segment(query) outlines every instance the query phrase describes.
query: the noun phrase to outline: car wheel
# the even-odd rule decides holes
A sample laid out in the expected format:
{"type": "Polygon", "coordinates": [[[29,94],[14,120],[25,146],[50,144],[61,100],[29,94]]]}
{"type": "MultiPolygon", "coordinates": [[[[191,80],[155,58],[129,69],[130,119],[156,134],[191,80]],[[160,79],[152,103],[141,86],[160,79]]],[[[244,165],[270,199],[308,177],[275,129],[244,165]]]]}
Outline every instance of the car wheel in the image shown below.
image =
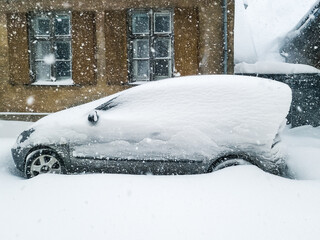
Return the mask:
{"type": "Polygon", "coordinates": [[[232,159],[226,158],[215,161],[213,164],[212,164],[209,170],[209,172],[211,172],[223,169],[227,167],[235,166],[240,165],[253,165],[249,161],[239,158],[232,159]]]}
{"type": "Polygon", "coordinates": [[[28,154],[28,155],[26,159],[25,174],[27,178],[31,178],[36,176],[40,174],[50,173],[59,174],[64,173],[64,168],[62,164],[62,161],[58,154],[54,151],[50,149],[38,149],[28,154]]]}

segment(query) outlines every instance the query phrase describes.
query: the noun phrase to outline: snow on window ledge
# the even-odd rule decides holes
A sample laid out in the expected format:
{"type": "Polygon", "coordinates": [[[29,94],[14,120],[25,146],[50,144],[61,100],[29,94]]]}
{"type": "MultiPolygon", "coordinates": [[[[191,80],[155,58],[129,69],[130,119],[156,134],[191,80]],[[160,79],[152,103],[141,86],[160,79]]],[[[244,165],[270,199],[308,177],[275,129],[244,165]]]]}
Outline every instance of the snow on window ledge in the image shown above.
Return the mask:
{"type": "Polygon", "coordinates": [[[71,86],[75,85],[73,80],[71,79],[67,79],[65,80],[51,81],[47,81],[43,80],[37,81],[31,84],[32,85],[39,85],[44,86],[42,85],[49,86],[71,86]]]}
{"type": "Polygon", "coordinates": [[[154,82],[162,80],[171,78],[175,77],[179,77],[181,75],[175,75],[172,77],[165,77],[157,79],[152,80],[136,81],[132,82],[128,82],[129,85],[141,85],[146,84],[152,82],[154,82]]]}
{"type": "Polygon", "coordinates": [[[140,81],[130,82],[127,84],[132,85],[141,85],[152,82],[153,81],[147,80],[149,81],[140,81]]]}

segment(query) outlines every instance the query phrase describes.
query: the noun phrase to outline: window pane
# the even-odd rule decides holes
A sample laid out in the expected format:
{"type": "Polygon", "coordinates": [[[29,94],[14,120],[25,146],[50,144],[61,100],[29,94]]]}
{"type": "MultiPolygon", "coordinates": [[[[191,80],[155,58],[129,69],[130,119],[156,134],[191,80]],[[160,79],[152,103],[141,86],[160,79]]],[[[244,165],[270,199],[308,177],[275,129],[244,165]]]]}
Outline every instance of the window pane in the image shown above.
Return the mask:
{"type": "Polygon", "coordinates": [[[133,57],[136,58],[148,58],[149,56],[149,39],[135,39],[133,42],[133,57]]]}
{"type": "Polygon", "coordinates": [[[56,61],[56,76],[57,80],[66,79],[71,78],[71,63],[68,61],[56,61]]]}
{"type": "Polygon", "coordinates": [[[49,36],[50,34],[50,19],[46,16],[36,16],[34,20],[34,27],[35,35],[38,36],[49,36]]]}
{"type": "Polygon", "coordinates": [[[50,42],[48,41],[36,41],[35,44],[35,56],[36,60],[40,60],[46,58],[44,57],[48,57],[50,54],[50,42]]]}
{"type": "Polygon", "coordinates": [[[55,21],[55,35],[70,35],[70,20],[69,16],[65,15],[57,15],[55,21]]]}
{"type": "Polygon", "coordinates": [[[170,13],[155,13],[154,16],[154,32],[157,33],[170,33],[171,31],[171,17],[170,13]]]}
{"type": "Polygon", "coordinates": [[[149,17],[148,13],[133,13],[132,16],[132,33],[135,34],[149,34],[149,17]]]}
{"type": "Polygon", "coordinates": [[[149,80],[149,75],[150,73],[149,68],[150,70],[150,65],[148,60],[135,60],[133,63],[133,71],[134,77],[133,75],[134,80],[149,80]]]}
{"type": "Polygon", "coordinates": [[[171,60],[168,60],[163,59],[159,60],[156,60],[155,63],[155,77],[167,77],[171,76],[171,60]]]}
{"type": "Polygon", "coordinates": [[[50,81],[51,71],[51,66],[46,64],[43,62],[36,62],[36,81],[50,81]]]}
{"type": "Polygon", "coordinates": [[[159,58],[163,57],[167,57],[171,56],[171,40],[168,38],[157,38],[155,41],[154,47],[155,49],[155,57],[159,58]]]}
{"type": "Polygon", "coordinates": [[[57,42],[56,43],[56,49],[55,53],[56,59],[64,60],[68,60],[70,59],[71,51],[71,46],[69,41],[59,41],[57,42]]]}

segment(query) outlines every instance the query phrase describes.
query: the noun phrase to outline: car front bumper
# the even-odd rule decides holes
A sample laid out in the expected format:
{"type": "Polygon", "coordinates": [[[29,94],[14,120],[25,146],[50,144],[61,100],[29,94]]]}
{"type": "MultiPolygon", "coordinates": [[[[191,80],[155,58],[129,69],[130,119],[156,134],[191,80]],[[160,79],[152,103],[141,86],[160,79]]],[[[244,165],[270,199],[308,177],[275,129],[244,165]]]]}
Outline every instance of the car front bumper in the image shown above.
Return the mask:
{"type": "Polygon", "coordinates": [[[25,166],[25,157],[28,150],[24,148],[22,148],[18,146],[19,147],[12,148],[11,151],[14,162],[18,170],[22,171],[23,173],[25,166]]]}

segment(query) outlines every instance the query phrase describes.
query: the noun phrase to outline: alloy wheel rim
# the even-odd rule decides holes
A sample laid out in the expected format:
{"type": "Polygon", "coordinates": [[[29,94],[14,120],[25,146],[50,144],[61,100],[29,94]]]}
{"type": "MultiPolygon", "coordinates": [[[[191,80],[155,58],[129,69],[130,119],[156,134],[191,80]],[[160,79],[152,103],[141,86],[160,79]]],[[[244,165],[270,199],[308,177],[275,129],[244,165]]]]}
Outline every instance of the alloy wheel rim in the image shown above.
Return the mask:
{"type": "Polygon", "coordinates": [[[62,173],[62,170],[61,165],[58,159],[53,156],[49,155],[41,155],[35,159],[31,164],[30,169],[30,173],[32,177],[36,176],[40,174],[51,173],[58,174],[62,173]]]}
{"type": "Polygon", "coordinates": [[[228,160],[223,162],[218,164],[218,165],[213,168],[213,171],[215,171],[223,169],[227,167],[241,165],[252,165],[251,163],[245,160],[241,159],[230,159],[228,160]]]}

